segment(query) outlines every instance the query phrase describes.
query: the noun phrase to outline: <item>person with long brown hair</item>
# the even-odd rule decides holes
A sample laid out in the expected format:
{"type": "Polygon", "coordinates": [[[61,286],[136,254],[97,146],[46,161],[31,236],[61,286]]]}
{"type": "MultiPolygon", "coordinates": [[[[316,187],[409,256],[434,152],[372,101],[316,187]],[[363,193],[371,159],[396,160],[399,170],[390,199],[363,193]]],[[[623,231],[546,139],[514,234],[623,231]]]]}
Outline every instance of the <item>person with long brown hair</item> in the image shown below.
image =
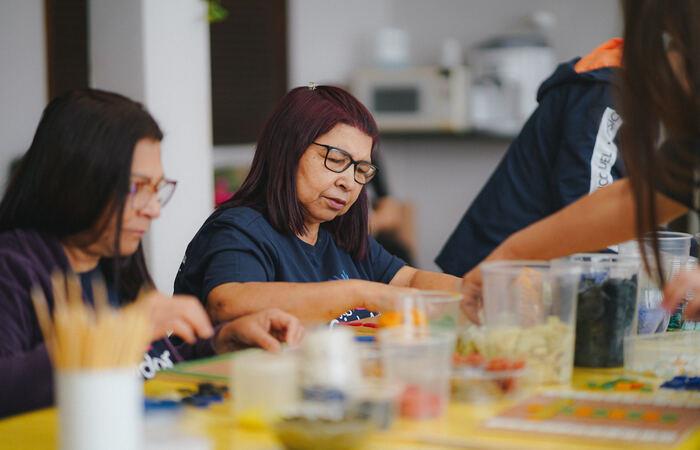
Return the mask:
{"type": "MultiPolygon", "coordinates": [[[[614,183],[511,236],[492,252],[485,260],[534,258],[549,259],[583,251],[592,251],[651,233],[653,260],[663,283],[658,245],[654,232],[658,225],[677,217],[691,209],[700,210],[700,99],[697,92],[700,87],[700,0],[622,0],[625,29],[620,96],[623,123],[621,131],[622,151],[629,178],[614,183]]],[[[700,270],[679,276],[665,287],[664,306],[671,311],[680,303],[688,290],[700,289],[700,270]]],[[[463,308],[474,318],[482,276],[478,267],[465,275],[462,286],[466,294],[463,308]]],[[[700,301],[687,305],[686,316],[700,317],[700,301]]],[[[642,245],[642,251],[647,268],[651,267],[651,259],[642,245]]]]}

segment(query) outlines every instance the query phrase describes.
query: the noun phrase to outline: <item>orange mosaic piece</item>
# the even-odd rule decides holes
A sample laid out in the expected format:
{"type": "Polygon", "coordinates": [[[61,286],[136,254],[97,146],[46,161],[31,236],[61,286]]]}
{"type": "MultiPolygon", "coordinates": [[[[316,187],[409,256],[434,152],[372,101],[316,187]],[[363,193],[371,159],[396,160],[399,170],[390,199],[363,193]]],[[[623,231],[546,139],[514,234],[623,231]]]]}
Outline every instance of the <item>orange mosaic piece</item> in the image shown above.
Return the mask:
{"type": "Polygon", "coordinates": [[[650,422],[655,422],[660,420],[660,413],[655,411],[646,411],[642,416],[642,420],[650,422]]]}
{"type": "Polygon", "coordinates": [[[527,406],[527,412],[531,414],[536,414],[543,410],[544,406],[540,404],[531,404],[527,406]]]}
{"type": "Polygon", "coordinates": [[[424,312],[413,308],[410,315],[411,315],[410,319],[406,320],[405,314],[399,311],[389,311],[381,313],[378,319],[378,325],[381,327],[388,327],[397,326],[410,323],[411,324],[421,326],[427,325],[428,321],[424,312]]]}
{"type": "Polygon", "coordinates": [[[591,416],[593,412],[593,408],[588,406],[582,406],[578,408],[577,408],[574,413],[576,416],[583,417],[589,417],[591,416]]]}
{"type": "Polygon", "coordinates": [[[617,391],[628,391],[632,390],[632,383],[626,382],[619,382],[615,384],[614,390],[617,391]]]}
{"type": "Polygon", "coordinates": [[[627,414],[625,410],[621,409],[613,409],[609,411],[608,417],[611,419],[618,420],[622,420],[626,418],[627,414]]]}
{"type": "Polygon", "coordinates": [[[384,312],[379,316],[378,323],[380,327],[384,327],[397,326],[401,324],[402,318],[402,314],[397,311],[387,311],[389,312],[384,312]]]}

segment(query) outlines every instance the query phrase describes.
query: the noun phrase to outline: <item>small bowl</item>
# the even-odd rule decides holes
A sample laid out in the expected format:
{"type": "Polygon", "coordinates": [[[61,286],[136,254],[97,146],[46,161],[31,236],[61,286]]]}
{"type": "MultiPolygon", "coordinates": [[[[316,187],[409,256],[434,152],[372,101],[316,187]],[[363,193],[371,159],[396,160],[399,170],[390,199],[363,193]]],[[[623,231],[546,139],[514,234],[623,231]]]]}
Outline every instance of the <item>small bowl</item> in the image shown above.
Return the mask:
{"type": "Polygon", "coordinates": [[[319,449],[330,450],[352,450],[361,448],[374,428],[372,421],[356,418],[336,420],[298,416],[290,416],[277,421],[273,426],[276,436],[287,450],[315,450],[319,449]]]}

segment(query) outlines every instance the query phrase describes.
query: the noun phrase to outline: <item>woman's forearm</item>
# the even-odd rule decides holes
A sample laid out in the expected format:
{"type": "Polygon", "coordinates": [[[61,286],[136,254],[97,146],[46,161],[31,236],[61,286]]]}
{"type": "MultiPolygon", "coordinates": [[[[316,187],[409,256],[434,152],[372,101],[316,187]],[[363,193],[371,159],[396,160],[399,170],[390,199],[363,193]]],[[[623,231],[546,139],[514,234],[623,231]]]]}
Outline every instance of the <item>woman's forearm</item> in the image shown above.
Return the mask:
{"type": "Polygon", "coordinates": [[[408,266],[403,266],[395,275],[389,285],[400,287],[425,290],[460,291],[461,278],[446,274],[421,270],[408,266]]]}
{"type": "MultiPolygon", "coordinates": [[[[627,179],[623,179],[582,198],[554,214],[533,224],[511,236],[498,247],[486,260],[511,259],[548,259],[565,256],[574,253],[599,250],[608,246],[632,239],[636,236],[635,219],[635,206],[631,187],[627,179]]],[[[688,209],[662,195],[657,194],[657,223],[662,223],[682,215],[688,209]]]]}
{"type": "Polygon", "coordinates": [[[424,290],[457,291],[460,289],[460,284],[462,279],[448,274],[433,272],[422,270],[416,270],[408,287],[424,290]]]}
{"type": "Polygon", "coordinates": [[[359,280],[337,280],[333,281],[307,283],[269,282],[227,283],[216,287],[210,293],[207,299],[207,310],[215,323],[236,318],[268,308],[278,308],[309,322],[331,320],[349,309],[363,307],[370,308],[375,305],[368,305],[365,300],[369,291],[377,289],[382,284],[359,280]]]}

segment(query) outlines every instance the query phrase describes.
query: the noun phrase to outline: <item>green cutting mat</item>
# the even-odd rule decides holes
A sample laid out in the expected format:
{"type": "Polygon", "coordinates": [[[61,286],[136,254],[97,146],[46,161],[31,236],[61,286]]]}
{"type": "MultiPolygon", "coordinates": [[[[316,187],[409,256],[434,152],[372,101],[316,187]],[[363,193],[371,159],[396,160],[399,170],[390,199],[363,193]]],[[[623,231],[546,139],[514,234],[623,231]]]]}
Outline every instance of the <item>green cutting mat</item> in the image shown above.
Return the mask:
{"type": "Polygon", "coordinates": [[[233,354],[232,353],[221,355],[176,364],[172,369],[164,370],[158,374],[163,375],[169,378],[185,378],[189,380],[228,381],[231,375],[233,354]]]}

